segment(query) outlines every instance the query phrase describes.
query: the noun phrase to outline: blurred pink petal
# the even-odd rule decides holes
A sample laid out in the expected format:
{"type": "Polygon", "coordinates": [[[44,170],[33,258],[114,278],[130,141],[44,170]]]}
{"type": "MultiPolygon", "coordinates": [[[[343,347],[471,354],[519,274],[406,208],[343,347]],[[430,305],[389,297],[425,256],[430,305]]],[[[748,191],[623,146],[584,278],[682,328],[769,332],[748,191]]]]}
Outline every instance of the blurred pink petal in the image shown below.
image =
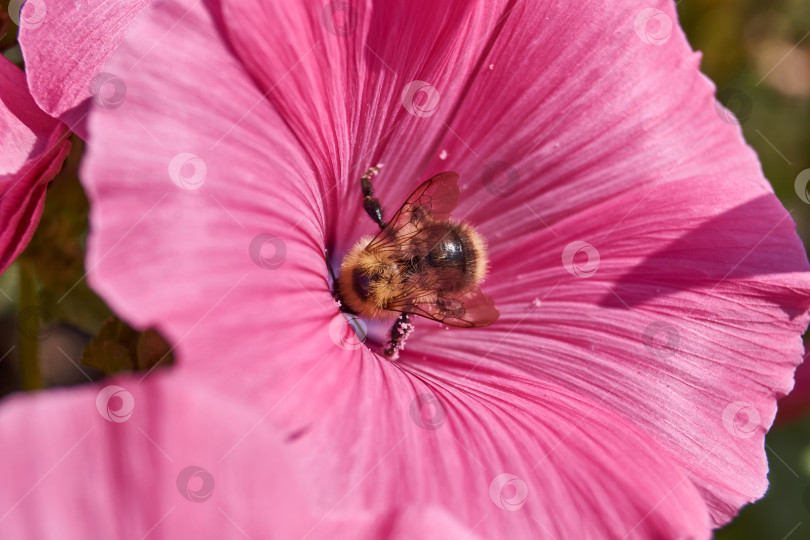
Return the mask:
{"type": "Polygon", "coordinates": [[[0,272],[4,271],[26,246],[34,233],[42,212],[47,184],[58,172],[70,149],[67,130],[62,123],[44,114],[37,106],[28,91],[24,73],[4,57],[0,57],[0,272]]]}
{"type": "Polygon", "coordinates": [[[24,55],[28,83],[35,100],[45,112],[64,121],[77,134],[86,140],[87,99],[95,95],[100,103],[113,104],[124,97],[120,94],[126,91],[109,80],[116,75],[102,71],[103,65],[121,41],[129,24],[151,0],[76,0],[68,2],[54,2],[43,0],[27,0],[21,9],[19,41],[24,55]]]}
{"type": "Polygon", "coordinates": [[[288,433],[311,482],[322,482],[315,504],[350,512],[411,504],[440,505],[484,538],[531,534],[557,536],[706,537],[767,487],[763,438],[775,414],[775,399],[789,390],[808,319],[808,263],[789,216],[777,201],[737,126],[714,104],[713,91],[679,29],[672,4],[590,2],[574,10],[544,3],[412,3],[395,9],[383,1],[365,9],[340,2],[295,5],[248,2],[216,4],[211,13],[189,1],[162,1],[138,20],[109,67],[127,84],[128,97],[119,110],[97,110],[90,121],[95,143],[83,172],[93,203],[88,265],[93,286],[121,313],[140,326],[158,326],[178,344],[178,367],[260,407],[288,433]],[[420,181],[441,170],[457,170],[464,182],[458,216],[476,225],[489,242],[492,271],[483,288],[494,296],[503,316],[491,328],[450,331],[421,319],[401,361],[391,365],[356,341],[329,295],[324,247],[338,256],[374,225],[362,215],[358,178],[366,166],[385,163],[375,187],[387,209],[395,208],[420,181]],[[149,48],[162,39],[159,56],[149,48]]]}
{"type": "Polygon", "coordinates": [[[3,538],[77,539],[112,538],[136,539],[219,538],[343,538],[348,539],[397,538],[437,538],[436,531],[444,531],[444,538],[463,538],[469,532],[439,508],[397,508],[384,515],[349,514],[333,509],[319,511],[312,508],[314,486],[306,488],[295,460],[269,423],[261,421],[261,412],[218,394],[186,377],[162,373],[141,382],[134,376],[108,380],[102,384],[10,397],[0,409],[0,444],[5,448],[0,467],[5,486],[0,495],[0,532],[3,538]]]}
{"type": "Polygon", "coordinates": [[[336,538],[345,537],[354,540],[411,540],[415,538],[422,540],[477,540],[481,539],[475,532],[459,522],[446,510],[438,506],[426,506],[421,505],[395,509],[384,512],[368,512],[335,517],[336,511],[329,516],[329,522],[323,521],[307,538],[322,536],[326,538],[336,538]]]}
{"type": "Polygon", "coordinates": [[[0,408],[0,437],[4,450],[3,468],[4,488],[0,497],[0,529],[4,538],[125,538],[236,537],[241,529],[252,534],[265,533],[291,537],[305,533],[305,501],[282,446],[267,423],[257,428],[242,444],[236,444],[255,421],[245,409],[198,385],[178,377],[155,375],[141,385],[134,376],[107,381],[103,384],[13,397],[0,408]],[[287,519],[269,519],[267,507],[274,508],[287,519]]]}

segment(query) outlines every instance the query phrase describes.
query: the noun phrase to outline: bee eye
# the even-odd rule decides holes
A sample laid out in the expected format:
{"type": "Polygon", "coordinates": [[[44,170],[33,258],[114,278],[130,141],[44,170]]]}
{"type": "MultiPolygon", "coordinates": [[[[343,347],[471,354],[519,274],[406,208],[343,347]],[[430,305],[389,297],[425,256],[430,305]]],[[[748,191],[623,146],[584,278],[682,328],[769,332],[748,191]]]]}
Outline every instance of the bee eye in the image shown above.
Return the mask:
{"type": "Polygon", "coordinates": [[[352,276],[352,285],[355,293],[363,299],[367,299],[370,295],[370,290],[371,280],[369,276],[361,271],[355,270],[352,276]]]}

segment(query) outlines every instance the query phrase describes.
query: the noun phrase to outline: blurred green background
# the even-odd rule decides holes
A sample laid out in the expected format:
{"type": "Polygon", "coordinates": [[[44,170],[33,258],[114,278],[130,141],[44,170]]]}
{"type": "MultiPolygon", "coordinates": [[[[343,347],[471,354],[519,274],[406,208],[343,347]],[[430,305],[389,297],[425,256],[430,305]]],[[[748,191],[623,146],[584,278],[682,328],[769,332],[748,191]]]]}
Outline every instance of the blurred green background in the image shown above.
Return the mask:
{"type": "MultiPolygon", "coordinates": [[[[677,4],[681,23],[693,47],[703,53],[702,70],[717,84],[719,100],[739,116],[746,140],[757,150],[765,173],[783,203],[792,214],[805,245],[810,241],[810,207],[797,196],[795,188],[796,175],[810,167],[810,0],[682,0],[677,4]]],[[[74,150],[64,169],[50,189],[43,220],[32,243],[20,261],[0,278],[0,344],[5,352],[12,343],[22,344],[0,361],[0,395],[24,386],[80,383],[103,376],[103,372],[82,364],[82,350],[90,338],[98,335],[111,313],[84,283],[82,259],[87,203],[75,174],[83,148],[80,140],[74,138],[74,150]],[[41,381],[26,378],[24,356],[41,358],[41,381]],[[16,312],[14,306],[29,303],[39,306],[34,312],[16,312]],[[65,291],[75,284],[75,289],[60,303],[52,291],[65,291]],[[18,340],[18,333],[36,338],[18,340]]],[[[766,440],[771,486],[764,499],[743,509],[737,519],[716,535],[719,540],[799,539],[810,538],[810,415],[796,413],[809,402],[793,401],[790,415],[781,414],[766,440]]],[[[108,323],[101,334],[110,339],[95,343],[99,351],[108,357],[113,352],[121,365],[142,360],[137,352],[144,338],[108,323]]],[[[21,59],[15,40],[17,29],[4,10],[0,12],[0,48],[5,56],[19,63],[21,59]]],[[[810,364],[804,367],[805,395],[810,395],[810,364]]]]}

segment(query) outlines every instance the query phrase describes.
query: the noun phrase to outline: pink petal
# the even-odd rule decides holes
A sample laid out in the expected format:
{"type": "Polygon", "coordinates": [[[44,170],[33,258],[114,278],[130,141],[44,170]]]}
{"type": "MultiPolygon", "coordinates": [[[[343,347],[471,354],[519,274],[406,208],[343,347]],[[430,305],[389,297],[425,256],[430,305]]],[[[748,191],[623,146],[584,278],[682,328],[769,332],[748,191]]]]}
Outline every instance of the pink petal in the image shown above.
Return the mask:
{"type": "Polygon", "coordinates": [[[312,528],[302,537],[307,538],[345,538],[353,540],[410,540],[416,538],[427,540],[480,540],[479,536],[468,527],[458,521],[447,511],[439,506],[427,505],[414,505],[381,512],[362,511],[346,514],[335,509],[323,509],[325,520],[318,522],[317,518],[312,520],[312,528]]]}
{"type": "MultiPolygon", "coordinates": [[[[708,526],[721,524],[764,491],[766,464],[761,440],[773,417],[775,395],[786,392],[799,354],[798,336],[807,323],[807,263],[790,223],[738,133],[715,114],[711,91],[678,29],[658,46],[634,25],[648,5],[596,2],[575,11],[535,3],[468,13],[453,6],[426,9],[424,18],[395,21],[420,30],[425,49],[389,37],[411,35],[374,18],[375,10],[358,10],[358,31],[340,41],[322,25],[322,9],[228,4],[214,16],[183,2],[166,2],[140,20],[110,66],[126,83],[130,94],[120,109],[94,112],[91,129],[99,138],[83,171],[94,203],[89,265],[92,283],[117,309],[139,325],[159,325],[178,345],[180,366],[261,407],[295,439],[310,476],[324,483],[317,503],[350,511],[411,503],[440,505],[484,536],[501,537],[505,532],[566,535],[708,536],[708,526]],[[503,313],[498,325],[481,330],[447,331],[421,320],[402,362],[391,366],[345,338],[343,320],[329,296],[322,247],[343,249],[373,226],[353,223],[361,213],[356,176],[376,161],[387,163],[377,189],[389,209],[428,174],[452,168],[466,180],[457,214],[478,225],[491,244],[492,272],[485,285],[503,313]],[[444,103],[433,116],[412,116],[398,101],[408,80],[436,80],[444,103]],[[407,415],[411,401],[426,391],[440,397],[452,419],[430,439],[407,415]],[[487,491],[499,474],[515,474],[538,496],[526,498],[525,513],[501,512],[487,491]],[[602,256],[598,271],[590,278],[572,276],[560,257],[573,242],[590,242],[602,256]],[[518,170],[514,196],[490,182],[492,172],[518,170]],[[157,38],[164,39],[161,59],[129,69],[157,38]],[[680,340],[662,352],[658,335],[674,327],[680,340]],[[244,68],[215,32],[224,26],[244,68]],[[363,43],[385,49],[376,60],[363,43]],[[262,246],[279,257],[257,255],[262,246]]],[[[668,3],[658,21],[676,18],[668,3]]]]}
{"type": "Polygon", "coordinates": [[[400,3],[380,2],[267,2],[241,1],[221,1],[221,25],[239,56],[309,154],[320,183],[319,193],[330,212],[330,230],[342,232],[334,237],[337,251],[347,250],[361,234],[372,232],[374,227],[358,205],[358,178],[368,167],[383,162],[383,174],[376,180],[379,196],[388,209],[402,203],[410,192],[423,180],[426,161],[439,154],[436,145],[456,113],[458,98],[466,92],[469,81],[474,75],[503,9],[498,2],[434,2],[423,0],[400,3]]]}
{"type": "Polygon", "coordinates": [[[708,532],[704,504],[692,486],[644,434],[592,405],[585,407],[576,399],[530,381],[522,396],[510,397],[503,388],[479,403],[476,392],[450,393],[456,416],[438,436],[411,420],[410,403],[427,390],[415,375],[384,363],[341,339],[345,326],[326,290],[321,208],[309,209],[303,191],[314,184],[304,163],[292,167],[301,151],[281,137],[290,135],[211,31],[205,12],[168,3],[148,11],[111,65],[123,65],[183,16],[167,39],[163,62],[146,63],[125,78],[132,95],[119,110],[94,112],[90,130],[99,136],[84,170],[93,199],[94,225],[89,257],[93,285],[122,313],[140,325],[158,324],[178,343],[180,368],[212,379],[210,383],[262,405],[264,416],[284,422],[298,446],[297,454],[307,461],[308,479],[319,486],[315,503],[326,512],[386,511],[401,505],[439,505],[486,537],[543,530],[637,535],[687,533],[700,538],[708,532]],[[500,509],[490,494],[491,483],[501,474],[517,474],[533,488],[523,513],[500,509]],[[199,189],[184,191],[173,183],[169,166],[174,152],[193,151],[206,164],[206,177],[199,189]],[[249,245],[258,233],[282,237],[288,252],[281,268],[261,268],[250,258],[249,245]],[[227,81],[230,99],[218,100],[215,88],[227,81]],[[182,53],[205,43],[206,58],[182,53]],[[164,263],[134,266],[135,255],[164,263]],[[517,407],[531,415],[521,420],[507,412],[517,407]],[[620,496],[627,502],[616,507],[612,501],[620,496]],[[541,403],[530,396],[546,395],[541,403]],[[128,148],[124,156],[113,149],[128,148]]]}
{"type": "Polygon", "coordinates": [[[716,106],[713,87],[697,70],[699,57],[687,45],[670,2],[652,3],[659,10],[650,20],[649,4],[595,2],[573,14],[568,8],[532,4],[518,6],[509,16],[484,65],[455,118],[451,134],[438,144],[452,157],[445,162],[434,158],[428,173],[452,167],[466,181],[457,215],[467,215],[490,242],[491,272],[485,285],[503,314],[497,325],[477,333],[418,333],[410,345],[414,354],[453,350],[466,365],[514,366],[533,377],[553,381],[600,403],[644,429],[683,466],[709,503],[715,527],[727,522],[743,504],[760,498],[768,485],[763,439],[774,418],[776,399],[791,389],[793,372],[802,355],[800,336],[807,326],[810,289],[807,258],[792,221],[773,194],[756,159],[727,113],[716,106]],[[649,42],[666,22],[676,24],[671,35],[658,44],[649,42]],[[563,261],[569,245],[582,257],[574,265],[563,261]],[[599,254],[598,267],[585,263],[591,250],[599,254]],[[649,33],[639,32],[634,23],[647,21],[649,33]],[[523,29],[545,27],[539,38],[523,29]],[[493,349],[482,364],[479,351],[493,349]]]}
{"type": "MultiPolygon", "coordinates": [[[[420,353],[445,354],[449,347],[469,369],[516,367],[533,377],[555,382],[600,403],[644,429],[684,467],[709,501],[718,522],[731,516],[739,506],[762,496],[767,486],[763,438],[774,419],[776,399],[791,390],[793,370],[802,357],[801,333],[806,326],[807,290],[804,255],[789,219],[771,194],[736,207],[723,193],[743,193],[746,188],[727,181],[728,188],[718,196],[708,184],[652,193],[606,238],[609,227],[600,226],[609,215],[618,223],[632,204],[618,200],[566,223],[548,223],[559,237],[538,234],[533,243],[542,249],[519,248],[493,257],[493,267],[485,288],[494,296],[502,317],[493,327],[474,333],[418,333],[409,345],[416,364],[420,353]],[[560,258],[567,245],[586,239],[599,251],[600,265],[592,278],[571,275],[560,258]]],[[[484,382],[488,372],[470,375],[484,382]]]]}
{"type": "Polygon", "coordinates": [[[0,441],[5,451],[0,466],[5,488],[0,493],[0,533],[5,538],[57,538],[61,539],[116,538],[234,538],[241,535],[254,538],[370,539],[383,538],[448,538],[473,540],[477,537],[438,506],[394,508],[384,513],[349,512],[336,508],[318,508],[313,505],[320,482],[309,485],[298,461],[256,409],[234,401],[190,379],[162,372],[142,381],[139,376],[122,377],[99,384],[10,397],[0,407],[0,441]]]}
{"type": "Polygon", "coordinates": [[[20,29],[19,40],[25,61],[28,82],[35,100],[42,109],[52,116],[60,118],[82,137],[86,138],[85,126],[87,109],[78,107],[92,96],[108,107],[114,107],[126,92],[125,88],[111,84],[108,77],[116,75],[102,71],[105,62],[121,41],[129,24],[151,0],[77,0],[69,2],[46,2],[42,0],[28,0],[20,15],[20,29]]]}
{"type": "Polygon", "coordinates": [[[443,540],[449,538],[455,538],[459,540],[478,540],[480,537],[468,528],[451,517],[450,513],[438,506],[411,506],[404,509],[378,514],[369,517],[369,525],[355,525],[354,538],[358,540],[365,538],[371,540],[384,538],[392,540],[410,540],[415,538],[426,540],[443,540]]]}
{"type": "Polygon", "coordinates": [[[191,381],[171,376],[156,375],[141,384],[135,376],[106,381],[101,385],[12,397],[0,407],[0,440],[5,451],[1,466],[5,485],[0,496],[0,529],[4,538],[226,538],[242,534],[281,537],[299,537],[309,528],[306,499],[295,476],[295,468],[270,425],[255,426],[249,411],[191,381]],[[273,507],[275,516],[266,511],[273,507]]]}
{"type": "Polygon", "coordinates": [[[47,116],[37,107],[28,91],[23,72],[5,58],[0,58],[0,144],[0,272],[5,270],[30,241],[42,212],[47,183],[57,174],[70,149],[67,130],[63,124],[47,116]]]}
{"type": "MultiPolygon", "coordinates": [[[[263,395],[262,404],[280,398],[304,371],[314,367],[335,345],[327,328],[339,313],[327,287],[327,269],[323,250],[324,208],[317,196],[318,185],[301,148],[214,30],[212,18],[203,6],[191,3],[166,2],[149,9],[133,26],[132,38],[125,41],[108,66],[127,82],[128,97],[117,110],[97,108],[90,120],[91,133],[102,138],[90,146],[81,172],[91,201],[92,230],[88,243],[89,282],[118,313],[137,326],[159,328],[178,345],[179,363],[201,362],[219,366],[217,379],[225,385],[244,385],[244,368],[253,373],[248,385],[263,395]],[[149,58],[151,43],[165,35],[159,58],[149,58]],[[296,363],[279,354],[276,344],[285,344],[285,353],[297,357],[296,363]],[[134,58],[146,58],[134,71],[127,71],[134,58]],[[223,373],[221,359],[235,360],[223,373]],[[264,369],[254,370],[258,358],[264,369]]],[[[306,416],[306,406],[286,401],[291,417],[306,416]]]]}
{"type": "Polygon", "coordinates": [[[367,353],[339,366],[346,390],[329,395],[301,392],[288,398],[320,402],[330,410],[294,442],[297,455],[310,461],[306,468],[313,477],[332,479],[322,485],[318,500],[338,508],[382,508],[403,500],[444,505],[483,538],[503,538],[537,536],[581,538],[701,538],[709,536],[708,514],[700,496],[684,474],[648,436],[618,416],[555,387],[523,378],[516,372],[505,374],[489,371],[486,385],[465,377],[461,365],[450,383],[447,369],[432,369],[441,358],[424,357],[420,367],[386,363],[367,353]]]}

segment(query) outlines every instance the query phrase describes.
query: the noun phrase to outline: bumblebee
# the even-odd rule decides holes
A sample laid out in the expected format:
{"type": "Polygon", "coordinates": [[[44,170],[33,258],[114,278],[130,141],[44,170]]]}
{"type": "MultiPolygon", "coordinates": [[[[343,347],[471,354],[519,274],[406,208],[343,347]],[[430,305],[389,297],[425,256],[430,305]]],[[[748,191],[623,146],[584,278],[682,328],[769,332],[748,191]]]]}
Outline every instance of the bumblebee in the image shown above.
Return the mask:
{"type": "Polygon", "coordinates": [[[364,209],[381,230],[375,237],[364,237],[357,242],[344,258],[337,281],[337,297],[345,310],[364,318],[377,319],[396,319],[391,331],[391,339],[383,351],[386,357],[396,359],[413,327],[408,316],[417,315],[455,327],[482,327],[492,323],[500,316],[492,299],[479,288],[487,272],[488,262],[485,244],[479,233],[470,225],[449,218],[459,201],[458,173],[445,172],[428,179],[416,189],[388,222],[384,220],[382,208],[373,191],[371,178],[379,172],[380,166],[369,169],[361,178],[364,209]]]}

